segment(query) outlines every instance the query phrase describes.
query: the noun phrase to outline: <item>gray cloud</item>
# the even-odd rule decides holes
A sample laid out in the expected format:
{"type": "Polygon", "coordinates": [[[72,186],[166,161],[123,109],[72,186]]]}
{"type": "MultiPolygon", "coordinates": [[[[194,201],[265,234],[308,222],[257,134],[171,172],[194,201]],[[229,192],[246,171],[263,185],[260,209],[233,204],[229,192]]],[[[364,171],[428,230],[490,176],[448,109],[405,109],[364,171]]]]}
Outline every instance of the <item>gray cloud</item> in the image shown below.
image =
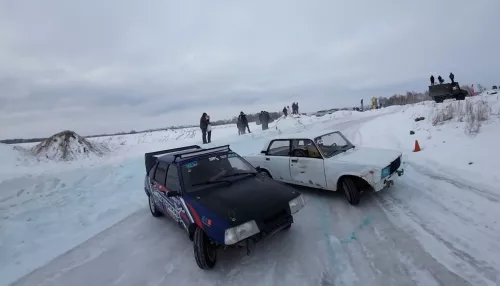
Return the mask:
{"type": "Polygon", "coordinates": [[[385,0],[381,1],[331,1],[327,0],[303,1],[288,0],[266,1],[141,1],[123,0],[101,1],[48,0],[42,1],[0,1],[0,138],[45,136],[63,129],[73,129],[84,134],[151,128],[175,124],[196,123],[202,112],[208,112],[214,119],[235,115],[240,111],[277,110],[298,100],[304,110],[357,104],[362,97],[381,96],[412,89],[424,90],[430,73],[446,76],[452,70],[458,80],[465,83],[500,84],[498,48],[500,27],[497,23],[500,4],[497,0],[471,1],[460,0],[424,1],[385,0]]]}

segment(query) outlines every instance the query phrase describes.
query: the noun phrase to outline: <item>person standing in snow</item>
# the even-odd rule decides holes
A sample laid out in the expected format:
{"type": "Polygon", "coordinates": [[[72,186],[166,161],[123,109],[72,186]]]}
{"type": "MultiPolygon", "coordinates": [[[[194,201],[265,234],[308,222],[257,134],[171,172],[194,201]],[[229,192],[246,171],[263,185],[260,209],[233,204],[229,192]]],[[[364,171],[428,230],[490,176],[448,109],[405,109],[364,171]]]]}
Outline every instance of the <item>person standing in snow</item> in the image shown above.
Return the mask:
{"type": "Polygon", "coordinates": [[[296,112],[297,116],[299,113],[299,107],[298,102],[295,103],[296,112]]]}
{"type": "Polygon", "coordinates": [[[438,79],[439,83],[442,84],[444,83],[444,80],[443,79],[439,74],[438,79]]]}
{"type": "Polygon", "coordinates": [[[455,82],[454,79],[454,74],[450,72],[449,77],[450,79],[452,84],[456,83],[455,82]]]}
{"type": "Polygon", "coordinates": [[[291,111],[290,106],[287,106],[286,110],[287,108],[287,114],[292,114],[291,111]]]}
{"type": "Polygon", "coordinates": [[[207,113],[206,119],[207,117],[207,143],[211,143],[211,131],[212,129],[210,121],[210,117],[207,113]]]}
{"type": "Polygon", "coordinates": [[[282,111],[284,115],[284,117],[287,117],[288,113],[286,107],[284,107],[282,111]]]}
{"type": "Polygon", "coordinates": [[[200,128],[202,132],[202,136],[203,144],[207,144],[207,131],[209,123],[208,117],[207,113],[204,112],[201,117],[200,120],[200,128]]]}
{"type": "Polygon", "coordinates": [[[434,86],[435,84],[435,79],[433,75],[432,74],[430,78],[431,84],[431,86],[434,86]]]}
{"type": "Polygon", "coordinates": [[[238,115],[237,123],[238,135],[244,134],[244,130],[243,129],[241,120],[239,116],[238,115]]]}
{"type": "Polygon", "coordinates": [[[240,120],[242,125],[243,133],[245,133],[245,128],[248,129],[248,133],[251,133],[248,122],[248,120],[245,114],[244,114],[242,110],[239,115],[238,120],[240,120]]]}
{"type": "Polygon", "coordinates": [[[269,119],[269,113],[266,111],[261,111],[260,116],[259,114],[259,119],[261,123],[262,127],[262,130],[266,130],[268,129],[269,119]]]}
{"type": "Polygon", "coordinates": [[[361,99],[361,111],[363,111],[363,99],[361,99]]]}

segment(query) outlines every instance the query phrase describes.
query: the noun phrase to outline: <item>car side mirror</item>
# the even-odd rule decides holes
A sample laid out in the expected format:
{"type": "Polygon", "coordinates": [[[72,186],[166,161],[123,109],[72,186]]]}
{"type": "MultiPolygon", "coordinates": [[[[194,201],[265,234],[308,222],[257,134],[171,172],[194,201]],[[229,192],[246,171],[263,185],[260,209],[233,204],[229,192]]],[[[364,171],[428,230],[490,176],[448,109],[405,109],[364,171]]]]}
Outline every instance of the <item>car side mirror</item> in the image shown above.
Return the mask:
{"type": "Polygon", "coordinates": [[[171,197],[180,196],[180,192],[176,191],[168,191],[167,193],[167,197],[171,197]]]}

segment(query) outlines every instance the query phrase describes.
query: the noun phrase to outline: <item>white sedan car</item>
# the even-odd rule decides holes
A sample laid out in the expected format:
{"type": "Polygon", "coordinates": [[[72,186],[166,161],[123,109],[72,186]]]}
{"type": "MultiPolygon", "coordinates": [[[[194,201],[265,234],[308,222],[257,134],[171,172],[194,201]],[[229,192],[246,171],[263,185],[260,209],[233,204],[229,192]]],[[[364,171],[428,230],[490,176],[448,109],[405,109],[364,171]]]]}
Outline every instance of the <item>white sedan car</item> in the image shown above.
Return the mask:
{"type": "Polygon", "coordinates": [[[343,190],[350,204],[355,205],[359,203],[361,193],[366,190],[379,191],[394,183],[393,179],[403,175],[404,171],[402,167],[402,153],[398,151],[375,148],[355,147],[339,130],[325,134],[315,133],[303,133],[291,134],[286,137],[279,137],[269,140],[258,155],[246,156],[243,157],[262,173],[282,182],[292,184],[334,191],[343,190]]]}

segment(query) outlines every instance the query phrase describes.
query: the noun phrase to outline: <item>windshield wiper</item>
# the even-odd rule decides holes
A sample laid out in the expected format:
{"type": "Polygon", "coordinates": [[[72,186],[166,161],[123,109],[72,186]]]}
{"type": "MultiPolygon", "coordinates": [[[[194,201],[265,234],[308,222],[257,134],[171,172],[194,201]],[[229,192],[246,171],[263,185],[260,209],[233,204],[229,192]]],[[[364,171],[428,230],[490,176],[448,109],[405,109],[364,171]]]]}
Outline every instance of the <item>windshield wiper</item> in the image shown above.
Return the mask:
{"type": "Polygon", "coordinates": [[[232,181],[226,180],[211,180],[207,181],[193,184],[190,186],[195,186],[206,185],[222,183],[232,184],[232,181]]]}
{"type": "Polygon", "coordinates": [[[232,177],[242,175],[255,175],[258,173],[254,172],[237,172],[239,173],[234,173],[226,175],[223,175],[222,178],[232,177]]]}

